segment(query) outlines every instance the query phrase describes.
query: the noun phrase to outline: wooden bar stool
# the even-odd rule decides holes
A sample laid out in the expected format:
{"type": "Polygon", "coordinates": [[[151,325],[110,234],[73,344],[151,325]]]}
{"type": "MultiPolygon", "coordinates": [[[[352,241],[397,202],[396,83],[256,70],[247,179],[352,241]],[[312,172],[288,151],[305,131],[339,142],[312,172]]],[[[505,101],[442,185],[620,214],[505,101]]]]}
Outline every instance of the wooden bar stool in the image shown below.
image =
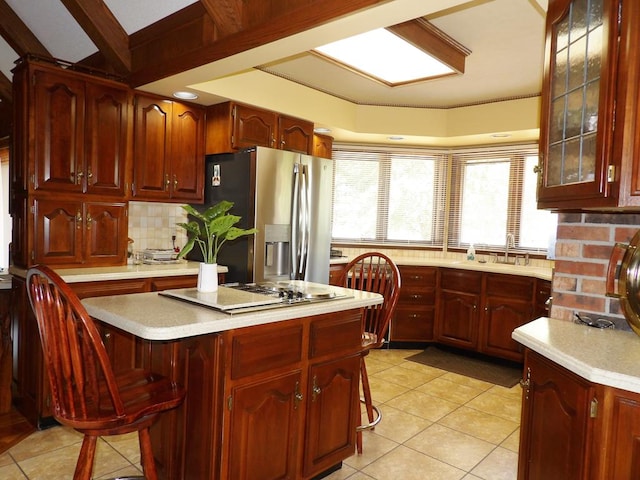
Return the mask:
{"type": "Polygon", "coordinates": [[[84,434],[84,437],[73,480],[91,480],[97,441],[100,436],[117,435],[137,431],[139,436],[141,462],[145,476],[149,480],[157,480],[157,475],[152,450],[149,428],[161,413],[179,406],[184,399],[186,391],[166,377],[141,369],[133,369],[116,374],[112,370],[108,356],[97,327],[74,292],[56,273],[46,266],[34,266],[27,271],[27,289],[30,302],[38,324],[45,363],[50,385],[54,418],[62,424],[69,426],[84,434]]]}
{"type": "Polygon", "coordinates": [[[358,256],[350,262],[337,280],[337,284],[348,288],[381,294],[384,298],[383,304],[366,308],[363,315],[362,334],[363,353],[360,366],[363,397],[361,401],[365,406],[369,423],[358,426],[356,442],[358,454],[362,454],[362,430],[373,429],[380,421],[382,417],[378,407],[373,406],[365,360],[366,356],[372,348],[380,348],[383,344],[399,296],[401,285],[401,280],[398,268],[392,260],[384,254],[376,252],[370,252],[358,256]]]}

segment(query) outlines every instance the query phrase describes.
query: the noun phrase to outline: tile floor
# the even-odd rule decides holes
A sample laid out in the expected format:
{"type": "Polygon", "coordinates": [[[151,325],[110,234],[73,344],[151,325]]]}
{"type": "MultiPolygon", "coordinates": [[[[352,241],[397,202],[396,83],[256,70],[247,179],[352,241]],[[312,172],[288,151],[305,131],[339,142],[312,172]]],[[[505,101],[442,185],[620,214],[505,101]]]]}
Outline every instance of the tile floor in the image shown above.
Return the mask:
{"type": "MultiPolygon", "coordinates": [[[[383,411],[383,420],[374,431],[364,432],[364,454],[351,456],[343,464],[342,469],[328,476],[328,480],[413,480],[516,480],[521,390],[519,385],[509,389],[404,360],[417,350],[372,350],[367,362],[374,401],[383,411]]],[[[0,480],[71,479],[82,437],[71,429],[56,427],[43,431],[36,432],[0,456],[0,480]]],[[[109,437],[99,443],[94,473],[96,480],[129,475],[140,475],[137,435],[131,434],[118,437],[109,437]]]]}

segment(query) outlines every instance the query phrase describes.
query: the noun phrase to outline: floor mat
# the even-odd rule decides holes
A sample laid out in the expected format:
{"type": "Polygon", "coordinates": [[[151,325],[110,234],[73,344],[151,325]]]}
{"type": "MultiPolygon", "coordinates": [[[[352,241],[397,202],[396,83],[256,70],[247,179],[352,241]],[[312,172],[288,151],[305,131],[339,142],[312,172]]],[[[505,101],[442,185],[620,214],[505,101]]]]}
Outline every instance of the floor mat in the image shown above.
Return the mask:
{"type": "Polygon", "coordinates": [[[10,412],[0,414],[0,454],[2,454],[28,436],[36,430],[22,415],[12,408],[10,412]]]}
{"type": "Polygon", "coordinates": [[[456,350],[452,350],[441,347],[430,346],[422,352],[406,358],[407,360],[467,376],[508,388],[512,387],[518,383],[522,377],[522,365],[502,360],[476,356],[471,353],[456,350]]]}

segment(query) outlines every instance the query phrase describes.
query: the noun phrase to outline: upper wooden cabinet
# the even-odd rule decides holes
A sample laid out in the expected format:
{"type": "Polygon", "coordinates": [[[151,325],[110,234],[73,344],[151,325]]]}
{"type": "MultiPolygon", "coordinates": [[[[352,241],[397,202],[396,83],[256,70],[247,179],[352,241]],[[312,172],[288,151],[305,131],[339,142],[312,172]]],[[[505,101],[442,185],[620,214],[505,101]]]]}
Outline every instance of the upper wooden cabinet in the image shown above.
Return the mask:
{"type": "Polygon", "coordinates": [[[263,146],[309,154],[313,153],[313,123],[308,121],[282,115],[275,112],[233,102],[226,102],[209,107],[207,113],[206,154],[233,152],[244,148],[256,146],[263,146]]]}
{"type": "Polygon", "coordinates": [[[14,89],[16,105],[15,174],[13,179],[15,188],[31,192],[51,192],[88,193],[124,197],[127,160],[130,150],[130,91],[126,85],[65,70],[56,66],[25,61],[17,67],[14,78],[14,89]]]}
{"type": "Polygon", "coordinates": [[[204,143],[205,111],[203,107],[179,103],[156,96],[138,94],[135,98],[134,159],[133,165],[134,178],[132,195],[137,200],[175,201],[202,202],[203,198],[204,164],[204,143]]]}
{"type": "Polygon", "coordinates": [[[333,141],[333,137],[323,134],[314,134],[314,138],[313,155],[319,157],[332,159],[333,141]]]}
{"type": "Polygon", "coordinates": [[[540,208],[561,209],[640,207],[640,189],[638,119],[640,112],[640,58],[637,54],[640,43],[640,33],[633,23],[640,15],[640,3],[617,0],[550,0],[547,21],[545,68],[542,96],[538,204],[540,208]]]}

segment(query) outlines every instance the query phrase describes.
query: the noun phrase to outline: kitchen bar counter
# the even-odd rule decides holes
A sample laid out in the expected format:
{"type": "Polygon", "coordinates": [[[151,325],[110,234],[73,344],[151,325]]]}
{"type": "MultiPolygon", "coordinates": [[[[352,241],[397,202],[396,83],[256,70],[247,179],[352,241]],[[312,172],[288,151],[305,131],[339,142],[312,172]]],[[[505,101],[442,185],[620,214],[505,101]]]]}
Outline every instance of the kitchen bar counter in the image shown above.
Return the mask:
{"type": "Polygon", "coordinates": [[[640,394],[640,337],[632,332],[608,329],[599,329],[566,321],[543,317],[515,329],[512,338],[532,350],[585,379],[593,383],[614,387],[640,394]]]}
{"type": "MultiPolygon", "coordinates": [[[[338,287],[332,287],[337,295],[346,294],[350,297],[324,301],[313,302],[232,315],[208,308],[191,304],[180,300],[164,297],[155,292],[87,298],[82,301],[89,314],[93,317],[113,326],[147,340],[170,340],[224,331],[237,328],[267,324],[296,318],[312,316],[375,305],[382,303],[382,297],[376,294],[345,289],[338,287]]],[[[308,286],[317,285],[309,282],[303,283],[308,286]]]]}

